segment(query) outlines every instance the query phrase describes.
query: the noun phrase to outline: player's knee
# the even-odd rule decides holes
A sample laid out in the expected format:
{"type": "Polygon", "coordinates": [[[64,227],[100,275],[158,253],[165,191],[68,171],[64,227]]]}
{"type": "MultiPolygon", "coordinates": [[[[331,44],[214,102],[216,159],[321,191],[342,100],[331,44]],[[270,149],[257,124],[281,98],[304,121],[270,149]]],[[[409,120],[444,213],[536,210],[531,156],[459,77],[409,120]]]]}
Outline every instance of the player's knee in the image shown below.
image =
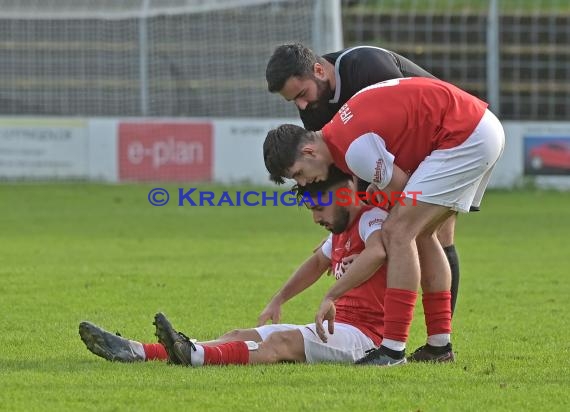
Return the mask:
{"type": "Polygon", "coordinates": [[[384,244],[387,249],[390,249],[391,247],[403,245],[411,243],[415,236],[411,231],[405,229],[404,225],[400,225],[397,221],[388,219],[382,226],[382,237],[384,244]]]}
{"type": "Polygon", "coordinates": [[[418,245],[418,247],[423,247],[421,246],[425,245],[429,247],[432,247],[439,242],[437,235],[437,233],[424,231],[424,232],[419,233],[416,238],[416,241],[418,245]]]}
{"type": "Polygon", "coordinates": [[[267,363],[277,363],[285,360],[280,347],[277,339],[273,338],[270,334],[264,341],[259,344],[260,352],[262,353],[264,358],[267,363]]]}
{"type": "Polygon", "coordinates": [[[270,334],[265,341],[277,347],[287,347],[291,340],[291,339],[288,332],[275,332],[271,334],[270,334]]]}
{"type": "Polygon", "coordinates": [[[437,237],[439,242],[441,243],[442,247],[446,247],[454,244],[454,233],[453,228],[448,227],[444,225],[437,233],[437,237]]]}
{"type": "Polygon", "coordinates": [[[304,357],[302,334],[298,331],[287,331],[285,332],[275,332],[268,336],[268,337],[263,343],[264,347],[267,349],[271,356],[275,357],[275,361],[300,361],[305,360],[300,358],[301,352],[304,357]]]}
{"type": "Polygon", "coordinates": [[[455,225],[457,217],[457,214],[453,214],[446,220],[443,223],[439,228],[437,235],[439,241],[443,247],[449,246],[454,244],[454,239],[455,225]]]}

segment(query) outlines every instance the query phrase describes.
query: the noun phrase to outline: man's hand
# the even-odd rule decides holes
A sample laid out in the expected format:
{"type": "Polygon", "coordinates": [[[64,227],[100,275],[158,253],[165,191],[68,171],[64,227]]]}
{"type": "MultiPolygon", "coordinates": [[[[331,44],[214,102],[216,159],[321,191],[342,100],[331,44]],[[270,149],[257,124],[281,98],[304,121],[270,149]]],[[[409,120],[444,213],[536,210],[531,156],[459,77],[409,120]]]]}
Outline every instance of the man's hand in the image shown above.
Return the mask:
{"type": "Polygon", "coordinates": [[[266,307],[258,317],[257,326],[262,326],[266,324],[270,319],[274,325],[275,324],[280,323],[281,315],[281,305],[278,303],[272,300],[266,307]]]}
{"type": "Polygon", "coordinates": [[[333,300],[329,298],[325,298],[321,303],[319,309],[315,318],[316,330],[318,335],[325,344],[328,338],[323,325],[324,320],[328,320],[328,333],[333,335],[334,331],[334,322],[336,313],[336,309],[333,300]]]}

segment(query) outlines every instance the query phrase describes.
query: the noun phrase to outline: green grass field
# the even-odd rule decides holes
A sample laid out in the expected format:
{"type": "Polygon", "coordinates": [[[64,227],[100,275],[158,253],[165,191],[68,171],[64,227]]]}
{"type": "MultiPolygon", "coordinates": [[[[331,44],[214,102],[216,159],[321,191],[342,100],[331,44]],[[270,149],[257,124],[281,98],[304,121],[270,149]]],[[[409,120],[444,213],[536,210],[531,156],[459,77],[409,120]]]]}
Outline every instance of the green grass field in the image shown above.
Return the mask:
{"type": "MultiPolygon", "coordinates": [[[[179,329],[201,339],[213,338],[232,328],[251,327],[273,293],[326,233],[313,223],[308,211],[294,207],[151,207],[147,201],[148,185],[111,186],[86,184],[0,185],[0,410],[194,410],[395,411],[567,410],[570,381],[569,321],[570,271],[570,194],[549,192],[489,192],[481,213],[460,217],[456,241],[461,258],[462,284],[454,325],[454,343],[458,360],[453,365],[409,365],[399,368],[382,369],[347,365],[278,365],[247,367],[214,367],[197,369],[169,366],[163,363],[123,364],[107,362],[87,352],[76,331],[80,320],[90,320],[124,336],[154,342],[152,318],[156,311],[164,311],[179,329]]],[[[327,278],[285,306],[283,322],[310,323],[321,295],[332,279],[327,278]]],[[[413,324],[409,350],[425,341],[422,311],[419,307],[413,324]]]]}

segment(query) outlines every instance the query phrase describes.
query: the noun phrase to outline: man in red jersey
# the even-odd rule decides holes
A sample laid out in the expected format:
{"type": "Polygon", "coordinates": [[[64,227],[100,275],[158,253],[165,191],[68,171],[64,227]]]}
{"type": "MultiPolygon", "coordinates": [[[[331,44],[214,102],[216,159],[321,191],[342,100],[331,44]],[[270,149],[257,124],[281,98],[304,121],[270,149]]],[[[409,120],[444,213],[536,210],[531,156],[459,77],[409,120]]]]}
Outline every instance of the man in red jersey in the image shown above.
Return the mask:
{"type": "Polygon", "coordinates": [[[312,200],[305,203],[312,212],[314,221],[332,232],[327,241],[291,277],[271,300],[258,318],[258,328],[231,331],[214,341],[204,342],[192,341],[174,330],[163,314],[157,314],[155,318],[160,344],[145,344],[128,340],[105,331],[89,322],[82,322],[79,329],[81,337],[90,351],[108,360],[129,361],[163,359],[167,357],[166,347],[171,362],[191,366],[222,364],[247,364],[272,363],[284,361],[316,363],[321,362],[343,362],[352,363],[381,343],[383,330],[383,302],[386,283],[384,264],[385,255],[381,240],[380,231],[383,222],[387,216],[387,212],[378,208],[353,202],[344,206],[339,205],[336,189],[348,188],[353,190],[352,177],[337,170],[331,173],[327,181],[297,188],[297,193],[305,199],[308,195],[312,200]],[[306,325],[279,324],[282,305],[317,281],[330,266],[337,282],[341,282],[344,275],[354,272],[361,284],[336,300],[336,321],[327,324],[327,320],[333,318],[332,311],[317,320],[317,324],[326,326],[328,333],[323,329],[319,332],[327,338],[326,344],[317,335],[317,327],[314,323],[306,325]],[[265,325],[270,319],[274,324],[265,325]]]}
{"type": "MultiPolygon", "coordinates": [[[[443,354],[451,360],[453,356],[450,339],[451,327],[450,268],[442,248],[436,238],[437,229],[453,212],[469,212],[471,206],[479,206],[493,168],[504,149],[504,132],[498,119],[488,110],[486,103],[450,84],[437,79],[419,78],[393,79],[365,88],[350,99],[321,131],[311,132],[294,125],[283,125],[269,132],[264,144],[264,160],[273,182],[283,183],[285,178],[293,178],[301,185],[326,179],[331,164],[370,183],[369,191],[402,192],[410,194],[395,204],[383,228],[382,237],[389,261],[385,302],[384,337],[381,347],[367,355],[360,363],[386,366],[403,363],[405,348],[421,278],[428,339],[421,358],[411,360],[430,360],[443,354]]],[[[346,277],[343,287],[326,295],[319,310],[319,315],[331,308],[335,299],[357,284],[346,277]]]]}

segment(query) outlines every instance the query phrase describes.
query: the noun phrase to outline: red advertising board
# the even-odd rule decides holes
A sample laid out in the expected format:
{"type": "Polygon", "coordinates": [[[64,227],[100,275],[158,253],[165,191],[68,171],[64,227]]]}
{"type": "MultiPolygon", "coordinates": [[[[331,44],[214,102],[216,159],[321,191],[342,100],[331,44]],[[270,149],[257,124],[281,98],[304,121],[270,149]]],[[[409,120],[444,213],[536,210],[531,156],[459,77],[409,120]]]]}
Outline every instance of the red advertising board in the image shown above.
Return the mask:
{"type": "Polygon", "coordinates": [[[131,122],[119,124],[118,133],[119,181],[211,181],[213,172],[213,128],[211,123],[168,122],[131,122]]]}

